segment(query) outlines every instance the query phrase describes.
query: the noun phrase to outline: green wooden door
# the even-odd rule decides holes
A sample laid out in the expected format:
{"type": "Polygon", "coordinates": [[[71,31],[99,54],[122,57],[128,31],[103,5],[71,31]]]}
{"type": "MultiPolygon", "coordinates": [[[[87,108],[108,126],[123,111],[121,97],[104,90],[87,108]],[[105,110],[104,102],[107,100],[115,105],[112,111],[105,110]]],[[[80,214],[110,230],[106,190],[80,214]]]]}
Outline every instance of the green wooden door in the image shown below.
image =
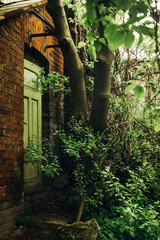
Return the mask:
{"type": "MultiPolygon", "coordinates": [[[[36,85],[32,82],[32,79],[37,77],[37,73],[39,72],[40,68],[40,67],[25,59],[24,64],[24,150],[28,145],[29,141],[33,139],[33,138],[37,139],[41,144],[42,132],[42,103],[41,94],[38,90],[36,85]]],[[[39,165],[37,162],[33,164],[32,163],[26,164],[24,160],[24,192],[25,194],[34,193],[42,190],[42,188],[41,173],[39,169],[39,165]]]]}

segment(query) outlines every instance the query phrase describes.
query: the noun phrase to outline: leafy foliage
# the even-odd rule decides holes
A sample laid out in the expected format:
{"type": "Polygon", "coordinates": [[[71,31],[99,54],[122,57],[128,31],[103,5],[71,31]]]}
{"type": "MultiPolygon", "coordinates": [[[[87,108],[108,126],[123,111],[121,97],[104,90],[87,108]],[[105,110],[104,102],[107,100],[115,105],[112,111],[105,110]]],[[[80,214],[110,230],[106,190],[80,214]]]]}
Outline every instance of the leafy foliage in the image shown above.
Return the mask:
{"type": "Polygon", "coordinates": [[[31,139],[25,151],[25,156],[24,156],[26,165],[27,164],[30,164],[28,163],[34,164],[38,162],[39,164],[40,169],[47,177],[51,176],[52,178],[58,175],[59,175],[62,170],[60,166],[60,164],[57,157],[54,153],[53,146],[49,139],[44,138],[42,141],[42,146],[37,139],[33,137],[32,141],[31,139]]]}
{"type": "Polygon", "coordinates": [[[46,77],[46,74],[43,67],[42,69],[41,67],[40,73],[38,75],[36,80],[34,79],[31,81],[34,82],[38,87],[40,92],[43,94],[46,92],[48,92],[49,89],[53,89],[55,93],[56,92],[60,92],[65,90],[64,84],[69,82],[68,78],[64,76],[62,77],[59,73],[54,71],[53,74],[49,73],[46,77]]]}
{"type": "MultiPolygon", "coordinates": [[[[100,211],[94,212],[92,217],[96,218],[101,227],[99,238],[100,239],[158,239],[160,233],[159,230],[160,221],[159,210],[160,185],[159,176],[160,173],[159,168],[159,137],[156,136],[148,117],[144,118],[141,110],[140,103],[131,102],[125,99],[115,98],[115,95],[111,102],[110,119],[110,125],[107,137],[106,154],[108,165],[103,173],[106,179],[106,186],[105,190],[108,195],[104,195],[106,198],[105,208],[100,209],[100,211]]],[[[148,116],[149,112],[145,114],[148,116]]]]}
{"type": "Polygon", "coordinates": [[[16,222],[16,226],[20,227],[21,226],[26,226],[26,216],[24,215],[19,215],[18,217],[17,215],[16,222]]]}
{"type": "Polygon", "coordinates": [[[154,202],[150,203],[147,199],[146,191],[150,190],[148,183],[154,186],[155,177],[156,173],[151,164],[146,163],[140,168],[135,171],[127,169],[130,175],[128,179],[125,184],[121,184],[120,179],[116,178],[109,168],[106,168],[105,174],[107,179],[106,183],[108,192],[110,196],[115,198],[117,202],[116,206],[111,203],[109,210],[101,208],[99,212],[93,213],[92,217],[96,218],[101,227],[101,231],[98,239],[124,239],[134,239],[138,240],[143,239],[158,239],[160,232],[160,228],[159,201],[154,202]]]}
{"type": "MultiPolygon", "coordinates": [[[[83,218],[89,217],[94,217],[100,225],[101,229],[98,240],[113,239],[117,240],[122,239],[124,240],[133,239],[139,240],[144,239],[158,240],[160,219],[159,212],[160,183],[159,178],[159,150],[158,145],[159,137],[155,135],[153,128],[152,129],[147,114],[146,121],[142,116],[141,107],[132,101],[125,100],[114,96],[111,100],[112,107],[110,111],[110,127],[103,133],[95,133],[93,129],[72,118],[66,130],[58,129],[55,134],[59,136],[61,143],[61,151],[68,162],[72,162],[72,170],[78,195],[81,197],[85,194],[87,194],[83,218]],[[92,216],[88,214],[92,212],[92,216]]],[[[45,172],[48,175],[55,176],[55,170],[59,165],[53,155],[52,147],[46,140],[43,149],[43,156],[39,145],[32,142],[28,154],[29,159],[40,159],[47,160],[47,165],[49,159],[56,163],[53,167],[54,169],[54,174],[50,173],[50,169],[46,168],[45,172]]],[[[79,196],[75,196],[70,199],[71,202],[80,200],[79,196]]],[[[60,170],[56,170],[56,173],[60,170]]]]}
{"type": "MultiPolygon", "coordinates": [[[[74,161],[72,168],[76,185],[77,191],[82,196],[86,193],[88,194],[84,212],[83,219],[94,217],[100,225],[101,229],[98,239],[134,239],[138,240],[145,239],[158,239],[160,219],[159,210],[160,184],[159,177],[160,173],[159,154],[159,136],[156,136],[150,120],[150,112],[146,110],[144,117],[143,112],[143,106],[138,102],[130,101],[125,98],[112,96],[111,101],[111,105],[109,119],[109,126],[104,133],[96,133],[89,127],[72,119],[66,131],[61,130],[57,132],[61,140],[62,150],[68,161],[74,161]]],[[[71,202],[75,201],[79,202],[79,197],[75,196],[70,199],[71,202]]]]}
{"type": "Polygon", "coordinates": [[[104,154],[104,146],[101,140],[101,135],[98,133],[94,133],[93,129],[89,126],[85,126],[81,121],[79,122],[72,118],[68,125],[67,132],[61,129],[57,130],[55,134],[59,136],[61,143],[61,152],[63,152],[65,158],[68,162],[72,162],[72,173],[74,176],[75,183],[78,194],[82,197],[86,194],[87,196],[86,202],[86,206],[89,206],[93,208],[96,208],[103,203],[102,202],[103,195],[101,186],[103,181],[102,176],[103,164],[105,155],[104,154]]]}
{"type": "MultiPolygon", "coordinates": [[[[153,128],[152,129],[147,115],[146,120],[143,118],[141,108],[139,104],[125,99],[119,99],[114,96],[111,102],[110,119],[110,124],[107,133],[100,134],[100,144],[96,140],[96,146],[95,151],[102,154],[97,155],[99,161],[104,164],[100,170],[101,187],[96,189],[96,183],[94,192],[86,201],[86,205],[83,217],[84,219],[94,217],[98,222],[101,228],[98,239],[109,239],[122,240],[134,239],[138,240],[145,239],[158,239],[159,235],[160,220],[159,209],[160,185],[159,176],[160,172],[159,157],[159,137],[155,135],[153,128]],[[127,111],[132,109],[131,114],[127,111]],[[101,195],[100,200],[98,195],[101,195]]],[[[80,160],[86,150],[87,146],[84,147],[85,150],[82,154],[80,144],[84,145],[84,140],[88,134],[93,133],[91,128],[89,132],[82,129],[79,131],[79,124],[76,122],[76,129],[73,124],[70,129],[67,142],[70,145],[68,149],[66,142],[63,147],[71,157],[75,153],[74,157],[80,160]],[[77,132],[79,136],[75,133],[73,141],[73,132],[77,132]],[[69,136],[71,131],[72,137],[69,136]],[[80,142],[80,135],[82,142],[80,142]]],[[[84,183],[81,178],[84,168],[77,168],[76,183],[82,187],[84,183]]]]}
{"type": "Polygon", "coordinates": [[[88,31],[86,35],[86,42],[80,42],[78,46],[80,48],[88,45],[88,53],[90,57],[95,61],[97,57],[97,53],[101,50],[103,43],[105,46],[107,42],[110,50],[114,50],[122,45],[123,45],[127,48],[130,48],[137,38],[135,36],[139,35],[139,43],[143,41],[143,36],[150,36],[152,39],[155,34],[155,29],[152,21],[148,21],[148,17],[153,18],[152,11],[150,11],[152,8],[152,1],[146,1],[144,0],[140,2],[136,0],[132,1],[129,0],[121,1],[114,0],[105,2],[100,0],[96,0],[92,1],[90,0],[85,1],[87,2],[79,1],[79,5],[83,10],[83,16],[81,17],[85,27],[88,31]]]}
{"type": "MultiPolygon", "coordinates": [[[[139,101],[145,98],[145,87],[151,87],[154,97],[147,102],[147,109],[141,103],[128,95],[127,97],[120,95],[111,97],[110,109],[108,119],[109,126],[103,134],[96,133],[89,127],[72,119],[66,131],[60,129],[55,133],[60,137],[63,156],[68,162],[72,162],[71,167],[75,182],[76,187],[81,197],[87,194],[86,205],[86,212],[94,208],[93,216],[96,217],[101,226],[101,231],[99,239],[158,239],[160,234],[159,229],[159,198],[160,194],[159,169],[159,136],[154,132],[160,130],[159,103],[153,101],[159,93],[157,86],[158,80],[156,84],[149,79],[143,79],[144,82],[140,83],[142,79],[138,79],[140,74],[136,72],[123,84],[129,83],[124,92],[128,94],[131,90],[139,101]],[[101,206],[100,212],[97,210],[101,206]],[[155,129],[152,127],[155,123],[155,129]],[[156,114],[156,119],[153,114],[156,114]]],[[[82,4],[84,12],[82,19],[87,30],[85,42],[79,42],[78,48],[87,47],[87,51],[90,57],[96,62],[97,56],[97,52],[101,51],[103,45],[107,45],[110,50],[114,50],[123,45],[127,48],[131,47],[135,41],[142,43],[144,36],[151,37],[156,39],[156,54],[158,54],[157,35],[156,29],[157,25],[156,15],[159,17],[157,8],[152,6],[153,1],[119,0],[106,1],[96,0],[88,0],[82,4]],[[148,21],[149,16],[153,21],[148,21]]],[[[141,74],[145,72],[148,67],[144,60],[143,68],[140,69],[141,74]]],[[[74,4],[70,0],[68,7],[74,9],[74,4]]],[[[123,94],[124,90],[121,86],[120,90],[123,94]]],[[[91,82],[94,80],[90,77],[91,82]]]]}

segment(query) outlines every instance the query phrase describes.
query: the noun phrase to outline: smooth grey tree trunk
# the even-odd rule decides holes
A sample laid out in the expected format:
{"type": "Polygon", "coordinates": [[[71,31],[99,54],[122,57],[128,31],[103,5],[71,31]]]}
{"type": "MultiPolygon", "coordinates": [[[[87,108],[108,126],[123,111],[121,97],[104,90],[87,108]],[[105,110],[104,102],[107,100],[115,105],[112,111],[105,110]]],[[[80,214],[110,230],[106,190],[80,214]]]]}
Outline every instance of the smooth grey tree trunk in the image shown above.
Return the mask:
{"type": "Polygon", "coordinates": [[[109,50],[107,46],[103,46],[101,50],[97,55],[97,62],[95,63],[94,74],[94,87],[93,104],[91,113],[89,121],[90,125],[96,130],[103,130],[106,128],[108,111],[109,104],[109,100],[111,84],[111,66],[113,59],[113,52],[109,50]]]}
{"type": "Polygon", "coordinates": [[[85,84],[84,73],[84,68],[82,63],[77,52],[75,45],[71,36],[69,27],[65,11],[61,0],[48,0],[47,6],[46,6],[48,11],[52,18],[55,26],[56,34],[57,37],[64,57],[65,69],[65,75],[69,77],[70,85],[71,85],[72,97],[74,116],[85,121],[88,119],[88,113],[87,100],[85,84]]]}

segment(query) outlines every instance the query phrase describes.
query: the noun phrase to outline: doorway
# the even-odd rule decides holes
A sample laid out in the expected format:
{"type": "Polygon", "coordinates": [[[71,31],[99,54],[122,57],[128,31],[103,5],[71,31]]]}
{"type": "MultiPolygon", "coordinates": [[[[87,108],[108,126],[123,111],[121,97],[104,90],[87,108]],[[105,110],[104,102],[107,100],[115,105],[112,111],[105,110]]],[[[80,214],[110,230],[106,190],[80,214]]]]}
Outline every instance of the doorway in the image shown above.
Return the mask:
{"type": "MultiPolygon", "coordinates": [[[[31,140],[36,139],[41,145],[42,135],[42,98],[41,94],[38,90],[38,88],[36,84],[32,82],[32,79],[35,79],[41,68],[36,64],[26,59],[24,61],[24,148],[25,150],[31,140]]],[[[42,180],[41,173],[39,168],[39,164],[38,162],[32,163],[26,163],[24,159],[24,193],[26,194],[35,193],[41,191],[42,191],[42,180]]]]}

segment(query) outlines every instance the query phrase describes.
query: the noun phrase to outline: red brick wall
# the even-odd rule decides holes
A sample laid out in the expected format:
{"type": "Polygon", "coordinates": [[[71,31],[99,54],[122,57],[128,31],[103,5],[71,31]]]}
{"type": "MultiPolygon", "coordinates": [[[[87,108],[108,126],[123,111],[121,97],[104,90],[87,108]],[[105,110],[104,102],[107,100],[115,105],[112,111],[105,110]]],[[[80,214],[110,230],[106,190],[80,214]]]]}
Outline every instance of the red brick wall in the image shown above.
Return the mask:
{"type": "MultiPolygon", "coordinates": [[[[33,38],[31,42],[29,42],[28,33],[29,29],[33,33],[43,33],[44,31],[43,25],[45,25],[44,22],[33,13],[27,13],[20,16],[11,18],[0,23],[0,238],[2,237],[3,233],[9,229],[14,225],[16,216],[20,210],[20,206],[23,200],[23,131],[24,109],[23,101],[24,97],[23,89],[24,87],[24,47],[26,43],[30,48],[34,48],[40,52],[49,62],[49,71],[52,72],[53,70],[61,72],[63,75],[63,59],[62,54],[59,48],[50,48],[45,51],[44,49],[44,45],[57,45],[57,41],[55,36],[50,36],[38,38],[33,38]]],[[[58,118],[62,123],[63,119],[63,95],[59,94],[57,97],[58,101],[57,107],[53,101],[53,92],[50,96],[50,102],[49,106],[50,112],[50,124],[51,132],[58,118]],[[55,108],[59,110],[55,112],[55,108]]],[[[40,8],[37,13],[51,23],[51,19],[44,8],[40,8]]]]}
{"type": "MultiPolygon", "coordinates": [[[[5,200],[5,201],[9,202],[9,206],[12,206],[12,201],[9,201],[14,198],[16,201],[15,190],[12,185],[16,184],[19,189],[15,189],[21,191],[19,187],[19,182],[22,182],[21,169],[23,157],[23,120],[24,116],[23,101],[23,77],[24,71],[23,66],[24,56],[22,36],[22,22],[20,17],[15,19],[9,20],[4,24],[0,25],[0,187],[0,203],[5,200]]],[[[3,208],[3,204],[0,204],[0,208],[3,208]]]]}
{"type": "MultiPolygon", "coordinates": [[[[30,48],[34,48],[40,52],[49,62],[49,72],[52,73],[52,71],[57,71],[63,74],[63,57],[60,48],[47,48],[46,51],[44,46],[57,45],[58,45],[58,42],[55,35],[51,36],[39,37],[32,38],[32,39],[33,40],[29,41],[28,34],[29,30],[31,34],[44,33],[45,33],[44,28],[45,24],[37,15],[38,15],[42,16],[42,18],[53,25],[52,19],[45,9],[46,8],[39,8],[41,9],[36,9],[37,16],[36,14],[32,12],[27,14],[25,14],[24,19],[25,24],[24,25],[24,41],[30,48]]],[[[63,106],[63,94],[58,93],[60,94],[56,94],[58,100],[55,102],[57,102],[57,106],[55,106],[53,101],[50,101],[49,110],[50,108],[50,128],[53,129],[56,122],[57,123],[62,123],[63,121],[63,116],[62,112],[63,106]],[[54,109],[55,111],[52,110],[54,109]]],[[[53,99],[53,94],[51,93],[49,98],[53,99]]]]}
{"type": "MultiPolygon", "coordinates": [[[[32,38],[32,39],[30,42],[28,36],[28,32],[29,30],[32,34],[41,33],[45,33],[44,30],[45,23],[32,12],[31,13],[25,14],[24,17],[24,23],[25,21],[24,28],[24,41],[31,47],[33,47],[43,54],[49,62],[50,64],[50,72],[55,71],[53,70],[60,71],[62,74],[63,72],[63,59],[62,54],[60,48],[50,48],[45,50],[44,47],[46,45],[59,45],[55,36],[48,36],[32,38]]],[[[37,10],[36,13],[41,16],[47,21],[53,25],[51,18],[44,8],[41,8],[37,10]]]]}

